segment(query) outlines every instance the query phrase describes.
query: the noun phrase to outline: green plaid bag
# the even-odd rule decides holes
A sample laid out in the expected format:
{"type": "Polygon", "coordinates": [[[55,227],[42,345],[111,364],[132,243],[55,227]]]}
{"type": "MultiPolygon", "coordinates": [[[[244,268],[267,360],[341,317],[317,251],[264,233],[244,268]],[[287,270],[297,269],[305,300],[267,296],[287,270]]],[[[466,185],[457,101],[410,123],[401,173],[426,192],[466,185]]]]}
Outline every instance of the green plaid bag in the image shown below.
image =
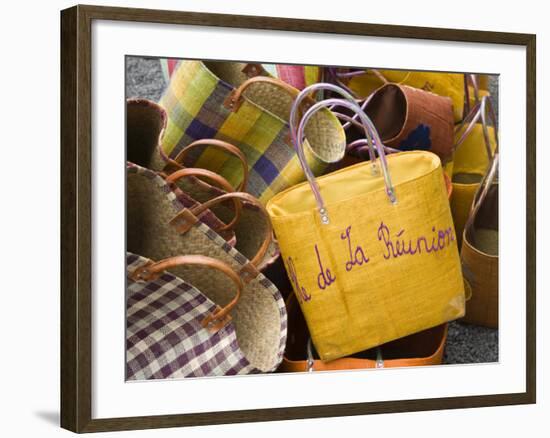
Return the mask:
{"type": "MultiPolygon", "coordinates": [[[[245,154],[250,169],[248,191],[265,203],[275,194],[304,180],[304,175],[290,139],[288,122],[291,105],[299,91],[283,82],[268,76],[266,72],[254,64],[222,62],[182,61],[174,72],[169,85],[159,104],[167,110],[168,120],[163,145],[164,152],[171,157],[175,157],[181,149],[197,139],[214,138],[226,141],[236,146],[245,154]]],[[[306,155],[310,167],[317,176],[327,170],[327,163],[340,161],[345,142],[345,134],[337,118],[328,109],[315,114],[306,130],[306,155]]],[[[231,183],[236,185],[241,174],[239,160],[214,149],[199,149],[188,156],[185,165],[206,168],[223,176],[231,183]]],[[[313,104],[313,100],[305,100],[305,106],[313,104]]]]}

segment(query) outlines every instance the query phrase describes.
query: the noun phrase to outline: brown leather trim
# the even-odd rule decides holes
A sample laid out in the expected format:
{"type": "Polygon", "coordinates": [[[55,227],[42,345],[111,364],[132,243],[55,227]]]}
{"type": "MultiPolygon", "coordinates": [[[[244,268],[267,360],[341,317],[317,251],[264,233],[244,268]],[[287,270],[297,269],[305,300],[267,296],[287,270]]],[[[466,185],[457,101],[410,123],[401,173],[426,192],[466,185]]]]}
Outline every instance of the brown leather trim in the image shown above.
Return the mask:
{"type": "Polygon", "coordinates": [[[236,189],[236,191],[246,191],[248,180],[248,173],[249,175],[247,159],[243,152],[237,147],[227,142],[217,139],[200,139],[191,143],[180,151],[174,159],[169,161],[163,170],[169,174],[178,170],[184,167],[184,159],[191,149],[201,146],[212,146],[222,150],[234,156],[239,159],[243,172],[243,176],[242,181],[236,189]]]}
{"type": "Polygon", "coordinates": [[[264,74],[268,73],[266,71],[261,64],[257,63],[248,63],[242,70],[243,73],[249,78],[266,75],[264,74]]]}
{"type": "Polygon", "coordinates": [[[230,192],[209,200],[191,210],[194,215],[198,216],[205,210],[225,200],[234,199],[235,202],[244,201],[248,202],[260,210],[267,224],[264,240],[257,253],[249,262],[258,267],[262,261],[273,239],[273,234],[272,225],[266,209],[254,196],[244,192],[230,192]]]}
{"type": "Polygon", "coordinates": [[[182,210],[173,217],[169,222],[170,225],[174,227],[179,234],[184,234],[196,224],[200,220],[187,208],[182,210]]]}
{"type": "Polygon", "coordinates": [[[239,274],[244,283],[247,284],[251,282],[253,280],[258,276],[259,272],[255,265],[250,262],[243,266],[239,272],[239,274]]]}
{"type": "Polygon", "coordinates": [[[298,96],[299,92],[300,91],[285,82],[277,79],[265,76],[255,76],[242,83],[239,87],[234,89],[226,98],[224,101],[224,106],[234,112],[238,110],[243,101],[243,94],[247,87],[255,83],[267,83],[273,85],[282,89],[289,94],[290,97],[294,99],[298,96]]]}
{"type": "Polygon", "coordinates": [[[222,308],[218,305],[215,310],[201,321],[201,325],[210,331],[215,333],[227,324],[231,319],[229,314],[239,301],[244,285],[238,274],[227,264],[217,259],[201,255],[187,255],[167,258],[157,262],[149,261],[136,269],[129,277],[135,281],[152,281],[158,278],[165,271],[179,266],[192,265],[204,266],[215,269],[224,274],[235,284],[237,290],[235,296],[226,306],[222,308]]]}
{"type": "MultiPolygon", "coordinates": [[[[226,179],[220,175],[206,169],[198,168],[182,168],[164,178],[170,184],[175,184],[180,179],[186,177],[201,177],[205,178],[226,192],[234,192],[234,189],[226,179]]],[[[233,229],[240,219],[241,211],[241,205],[239,201],[234,200],[235,216],[231,222],[217,229],[218,232],[233,229]]],[[[205,210],[201,210],[201,212],[205,210]]]]}
{"type": "Polygon", "coordinates": [[[208,330],[212,334],[216,333],[232,321],[230,314],[226,314],[223,316],[216,319],[216,315],[221,313],[223,309],[219,306],[216,306],[215,310],[208,316],[201,321],[201,325],[208,330]]]}
{"type": "Polygon", "coordinates": [[[242,103],[242,99],[239,99],[238,93],[238,89],[235,89],[226,97],[223,103],[223,106],[233,112],[239,111],[238,110],[242,103]]]}
{"type": "Polygon", "coordinates": [[[157,273],[155,274],[151,272],[149,268],[155,263],[150,260],[149,261],[135,269],[130,275],[129,278],[136,282],[141,281],[151,281],[155,280],[160,277],[161,273],[157,273]]]}

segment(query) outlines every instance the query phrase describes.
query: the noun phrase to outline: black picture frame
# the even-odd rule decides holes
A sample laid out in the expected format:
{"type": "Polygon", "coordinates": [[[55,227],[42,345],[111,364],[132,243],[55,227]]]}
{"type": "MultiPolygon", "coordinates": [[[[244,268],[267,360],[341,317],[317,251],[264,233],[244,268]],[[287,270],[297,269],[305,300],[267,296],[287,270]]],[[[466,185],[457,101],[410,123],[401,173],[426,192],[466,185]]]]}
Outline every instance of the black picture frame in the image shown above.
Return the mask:
{"type": "Polygon", "coordinates": [[[89,432],[296,419],[342,416],[536,403],[536,245],[535,234],[536,200],[536,35],[509,33],[418,27],[218,14],[89,6],[80,5],[61,11],[61,426],[75,432],[89,432]],[[527,80],[526,105],[527,184],[526,287],[526,391],[522,393],[344,404],[153,416],[92,419],[92,373],[91,352],[92,348],[91,251],[91,189],[92,173],[91,140],[91,25],[93,20],[107,20],[291,31],[482,43],[525,46],[526,50],[526,76],[527,80]]]}

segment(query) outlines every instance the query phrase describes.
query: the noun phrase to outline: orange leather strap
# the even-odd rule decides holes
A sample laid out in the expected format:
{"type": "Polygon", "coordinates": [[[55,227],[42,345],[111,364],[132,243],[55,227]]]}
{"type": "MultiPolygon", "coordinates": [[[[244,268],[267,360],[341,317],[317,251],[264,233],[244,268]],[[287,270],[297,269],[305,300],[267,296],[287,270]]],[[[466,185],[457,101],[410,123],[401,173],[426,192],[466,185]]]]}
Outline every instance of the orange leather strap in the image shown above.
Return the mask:
{"type": "Polygon", "coordinates": [[[264,217],[267,225],[264,240],[257,253],[252,259],[250,263],[256,267],[261,263],[268,249],[273,237],[272,226],[267,212],[264,206],[254,197],[248,193],[240,192],[232,192],[221,195],[206,202],[191,209],[191,211],[196,217],[205,210],[220,202],[230,199],[240,200],[248,202],[258,208],[264,217]]]}
{"type": "Polygon", "coordinates": [[[187,265],[193,265],[209,267],[219,271],[226,275],[236,286],[237,291],[235,296],[225,307],[221,308],[217,306],[216,310],[201,321],[202,326],[212,331],[216,332],[231,320],[229,313],[235,306],[238,302],[244,287],[242,280],[236,272],[227,264],[219,260],[209,257],[201,255],[186,255],[167,258],[157,262],[150,261],[139,267],[131,274],[130,278],[135,281],[152,281],[160,277],[163,272],[172,268],[187,265]]]}
{"type": "Polygon", "coordinates": [[[227,142],[216,139],[202,139],[193,142],[182,149],[174,159],[170,159],[164,170],[170,173],[175,170],[183,168],[184,159],[190,150],[199,146],[212,146],[225,151],[237,157],[241,163],[243,171],[243,176],[242,181],[236,189],[236,191],[245,191],[248,183],[248,174],[249,174],[247,161],[246,157],[239,148],[227,142]]]}
{"type": "MultiPolygon", "coordinates": [[[[318,359],[313,361],[311,372],[312,371],[349,370],[356,369],[365,369],[381,367],[386,368],[405,367],[431,365],[438,365],[442,363],[444,349],[447,337],[447,325],[443,328],[443,332],[437,350],[431,355],[427,357],[423,357],[396,359],[382,360],[383,366],[377,365],[377,360],[349,357],[345,357],[328,362],[324,362],[318,359]]],[[[299,372],[308,371],[308,360],[293,360],[283,357],[283,361],[279,370],[286,372],[299,372]]]]}
{"type": "MultiPolygon", "coordinates": [[[[220,175],[208,170],[199,168],[184,168],[178,170],[171,174],[165,177],[166,181],[171,184],[174,184],[182,178],[192,176],[205,178],[214,183],[222,189],[228,192],[233,192],[234,190],[230,183],[220,175]]],[[[220,227],[217,231],[224,231],[233,228],[238,222],[240,218],[241,208],[241,204],[236,200],[234,201],[235,209],[235,217],[230,223],[220,227]]]]}
{"type": "MultiPolygon", "coordinates": [[[[227,97],[224,102],[224,106],[234,112],[237,111],[242,103],[244,91],[251,85],[257,83],[266,83],[280,88],[286,92],[293,100],[297,97],[300,91],[285,82],[278,79],[265,76],[255,76],[245,81],[237,88],[232,91],[227,97]]],[[[314,103],[313,99],[307,97],[302,104],[302,112],[314,103]]]]}

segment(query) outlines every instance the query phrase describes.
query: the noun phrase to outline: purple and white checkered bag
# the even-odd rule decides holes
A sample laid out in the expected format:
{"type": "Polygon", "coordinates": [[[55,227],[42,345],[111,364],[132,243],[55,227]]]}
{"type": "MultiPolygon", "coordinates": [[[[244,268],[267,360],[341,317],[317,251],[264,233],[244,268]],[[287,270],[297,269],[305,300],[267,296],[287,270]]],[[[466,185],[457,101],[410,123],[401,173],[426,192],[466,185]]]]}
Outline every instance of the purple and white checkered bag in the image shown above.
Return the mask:
{"type": "MultiPolygon", "coordinates": [[[[262,362],[262,357],[251,357],[261,354],[262,346],[257,344],[247,352],[242,349],[239,343],[238,331],[230,317],[215,317],[221,313],[221,309],[200,291],[182,279],[166,271],[143,281],[137,272],[154,263],[147,259],[131,253],[127,253],[127,276],[126,375],[127,380],[156,379],[211,376],[223,376],[239,374],[249,374],[273,371],[278,365],[280,360],[269,369],[259,369],[251,362],[262,362]],[[205,325],[204,321],[209,319],[219,324],[205,325]]],[[[281,332],[286,333],[286,313],[281,328],[281,332]]],[[[264,342],[259,338],[261,334],[257,334],[259,343],[264,342]]]]}
{"type": "Polygon", "coordinates": [[[174,275],[166,272],[148,281],[134,278],[136,270],[148,264],[150,260],[128,253],[127,259],[128,288],[127,292],[127,378],[131,380],[136,379],[149,379],[232,374],[254,372],[253,368],[239,349],[234,325],[230,323],[213,333],[201,322],[216,311],[217,306],[197,289],[174,275]]]}

